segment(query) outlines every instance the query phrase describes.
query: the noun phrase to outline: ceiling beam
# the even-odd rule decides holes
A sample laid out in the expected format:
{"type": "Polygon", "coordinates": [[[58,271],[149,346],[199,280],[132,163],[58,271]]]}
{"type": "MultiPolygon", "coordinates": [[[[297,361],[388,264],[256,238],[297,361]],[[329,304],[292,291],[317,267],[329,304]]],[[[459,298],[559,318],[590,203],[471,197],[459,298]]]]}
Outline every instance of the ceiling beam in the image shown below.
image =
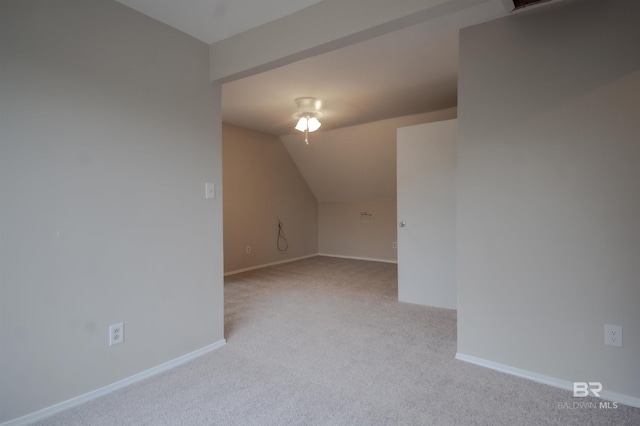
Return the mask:
{"type": "Polygon", "coordinates": [[[326,52],[412,25],[432,20],[473,7],[498,3],[503,15],[509,12],[502,0],[325,0],[292,14],[237,35],[210,45],[210,76],[212,81],[226,82],[258,73],[326,52]]]}

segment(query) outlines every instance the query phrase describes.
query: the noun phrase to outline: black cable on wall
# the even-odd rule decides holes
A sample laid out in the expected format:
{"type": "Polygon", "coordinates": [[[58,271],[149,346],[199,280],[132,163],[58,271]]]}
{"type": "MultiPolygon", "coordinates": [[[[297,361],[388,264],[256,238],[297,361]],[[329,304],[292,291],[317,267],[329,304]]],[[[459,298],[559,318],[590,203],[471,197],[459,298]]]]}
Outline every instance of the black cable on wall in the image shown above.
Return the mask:
{"type": "Polygon", "coordinates": [[[278,228],[277,245],[277,249],[281,252],[286,252],[288,249],[289,245],[288,241],[284,235],[283,227],[283,223],[278,219],[278,228]]]}

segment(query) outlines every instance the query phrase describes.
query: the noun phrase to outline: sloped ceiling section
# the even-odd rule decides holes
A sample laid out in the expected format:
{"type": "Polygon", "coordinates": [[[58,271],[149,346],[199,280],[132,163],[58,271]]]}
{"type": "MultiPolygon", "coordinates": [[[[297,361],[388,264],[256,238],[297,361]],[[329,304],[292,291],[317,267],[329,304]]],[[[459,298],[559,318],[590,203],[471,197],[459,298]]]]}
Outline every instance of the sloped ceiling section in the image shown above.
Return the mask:
{"type": "Polygon", "coordinates": [[[188,34],[208,44],[225,39],[240,33],[288,15],[319,2],[320,0],[181,0],[116,0],[119,2],[188,34]]]}
{"type": "Polygon", "coordinates": [[[396,128],[429,122],[451,119],[456,117],[456,107],[439,111],[395,118],[322,132],[310,133],[309,145],[305,144],[303,134],[285,135],[280,138],[312,191],[319,202],[338,201],[356,201],[391,200],[396,199],[396,128]]]}

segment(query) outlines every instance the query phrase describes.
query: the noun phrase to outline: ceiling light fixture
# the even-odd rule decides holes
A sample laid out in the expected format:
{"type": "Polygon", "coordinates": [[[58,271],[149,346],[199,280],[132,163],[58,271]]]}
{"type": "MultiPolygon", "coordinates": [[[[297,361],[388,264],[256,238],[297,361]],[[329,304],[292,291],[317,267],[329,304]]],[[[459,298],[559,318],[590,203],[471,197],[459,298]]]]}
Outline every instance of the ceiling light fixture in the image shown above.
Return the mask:
{"type": "Polygon", "coordinates": [[[320,111],[321,103],[318,99],[311,97],[302,97],[294,99],[299,111],[292,116],[297,119],[299,119],[294,129],[305,132],[305,143],[308,144],[308,133],[318,130],[321,124],[317,117],[322,117],[322,112],[320,111]]]}

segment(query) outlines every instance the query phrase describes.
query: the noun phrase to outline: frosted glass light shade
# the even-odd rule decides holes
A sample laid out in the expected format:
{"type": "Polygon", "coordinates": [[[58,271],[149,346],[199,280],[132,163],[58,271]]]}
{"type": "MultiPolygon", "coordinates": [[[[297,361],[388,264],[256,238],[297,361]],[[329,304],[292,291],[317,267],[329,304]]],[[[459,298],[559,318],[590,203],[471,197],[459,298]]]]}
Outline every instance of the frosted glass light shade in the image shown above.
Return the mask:
{"type": "Polygon", "coordinates": [[[321,124],[317,118],[316,117],[313,117],[309,118],[307,123],[309,132],[313,132],[319,129],[321,125],[321,124]]]}
{"type": "Polygon", "coordinates": [[[309,117],[301,117],[295,127],[295,129],[300,131],[304,131],[308,129],[309,132],[313,132],[319,129],[321,124],[317,118],[313,117],[307,118],[309,117]]]}
{"type": "Polygon", "coordinates": [[[295,127],[295,129],[300,131],[304,131],[307,129],[307,125],[308,119],[305,117],[301,117],[297,123],[297,124],[295,127]]]}

